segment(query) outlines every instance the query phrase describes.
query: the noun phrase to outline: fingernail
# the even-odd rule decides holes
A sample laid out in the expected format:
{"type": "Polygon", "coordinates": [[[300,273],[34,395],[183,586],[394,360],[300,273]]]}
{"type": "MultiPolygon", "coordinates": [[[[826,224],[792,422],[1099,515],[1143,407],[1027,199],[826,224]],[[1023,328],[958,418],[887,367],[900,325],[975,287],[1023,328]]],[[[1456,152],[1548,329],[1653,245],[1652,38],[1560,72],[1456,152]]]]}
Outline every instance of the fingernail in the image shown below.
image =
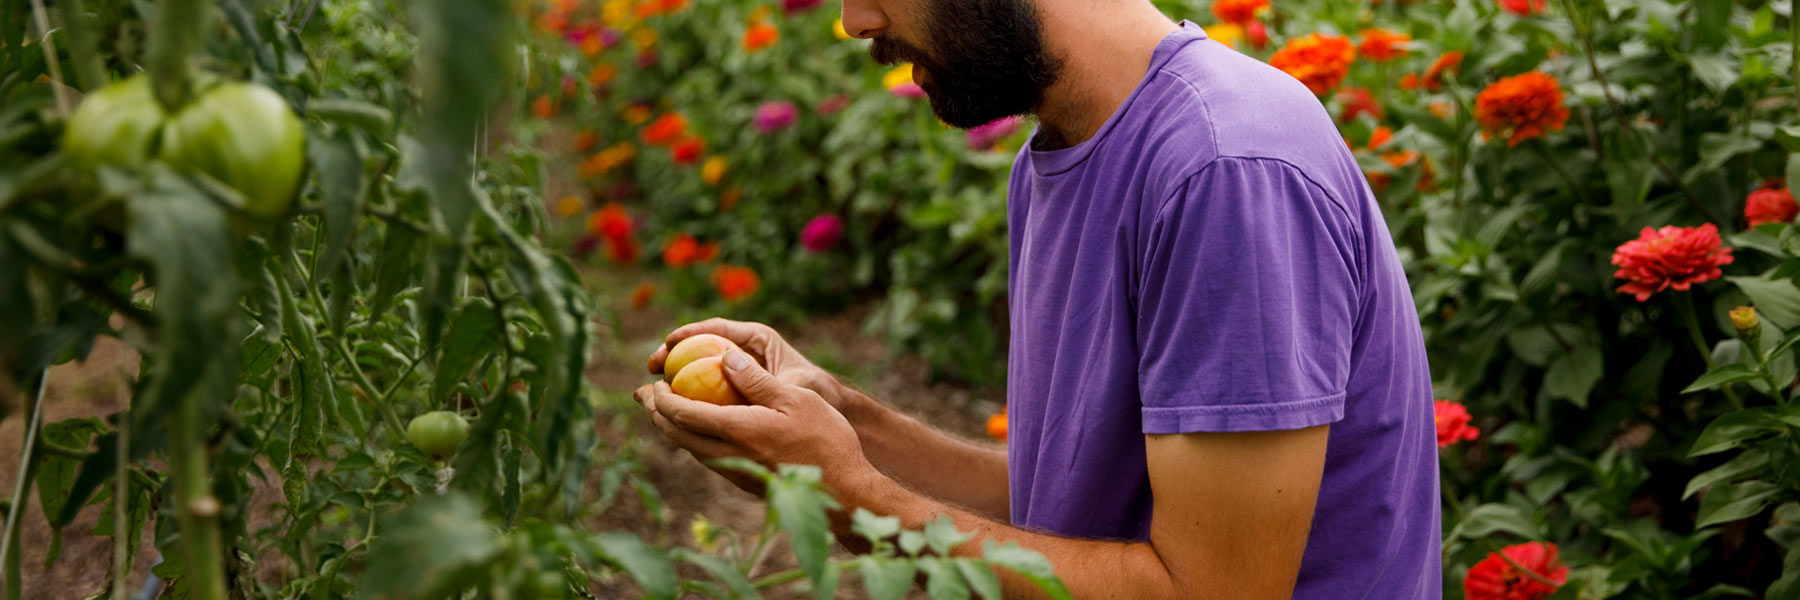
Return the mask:
{"type": "Polygon", "coordinates": [[[749,365],[749,360],[743,352],[735,350],[731,350],[724,356],[723,361],[726,367],[734,371],[741,370],[749,365]]]}

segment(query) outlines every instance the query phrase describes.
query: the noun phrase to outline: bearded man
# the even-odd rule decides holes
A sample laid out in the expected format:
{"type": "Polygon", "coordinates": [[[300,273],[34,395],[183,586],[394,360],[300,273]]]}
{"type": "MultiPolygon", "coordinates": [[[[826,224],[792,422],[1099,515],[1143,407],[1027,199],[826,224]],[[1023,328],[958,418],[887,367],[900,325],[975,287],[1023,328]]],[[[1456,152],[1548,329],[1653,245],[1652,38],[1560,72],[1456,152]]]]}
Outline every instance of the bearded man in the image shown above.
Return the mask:
{"type": "MultiPolygon", "coordinates": [[[[668,345],[700,332],[723,335],[744,348],[725,355],[727,377],[752,405],[716,406],[675,395],[661,382],[638,390],[638,398],[664,435],[699,458],[746,457],[764,463],[816,464],[843,506],[899,517],[910,529],[945,514],[976,537],[953,552],[976,556],[985,541],[1014,542],[1045,555],[1076,598],[1434,598],[1441,595],[1438,484],[1430,376],[1410,289],[1374,196],[1318,98],[1286,74],[1207,39],[1200,27],[1168,19],[1145,0],[843,0],[843,25],[881,62],[909,61],[937,116],[953,126],[972,127],[1009,115],[1033,113],[1040,125],[1016,158],[1008,189],[1010,342],[1007,395],[1009,439],[1004,449],[958,439],[909,418],[820,370],[764,325],[716,320],[687,325],[668,335],[668,345]]],[[[1007,597],[1035,598],[1040,593],[1017,573],[1001,574],[1007,597]]],[[[660,373],[667,344],[649,359],[650,371],[660,373]]]]}

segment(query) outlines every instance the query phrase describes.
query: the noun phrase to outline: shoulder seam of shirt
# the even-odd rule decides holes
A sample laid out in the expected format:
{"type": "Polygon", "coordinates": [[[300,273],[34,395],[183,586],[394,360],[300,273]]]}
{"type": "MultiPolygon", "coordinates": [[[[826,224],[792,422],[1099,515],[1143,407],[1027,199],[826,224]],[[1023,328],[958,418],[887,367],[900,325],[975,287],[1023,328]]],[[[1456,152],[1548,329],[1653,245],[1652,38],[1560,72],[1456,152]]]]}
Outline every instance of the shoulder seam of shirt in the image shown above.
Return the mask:
{"type": "MultiPolygon", "coordinates": [[[[1221,155],[1214,157],[1179,180],[1159,203],[1152,219],[1152,225],[1161,220],[1167,209],[1181,191],[1186,189],[1196,179],[1203,175],[1214,166],[1225,160],[1246,161],[1266,161],[1276,163],[1293,172],[1309,185],[1317,189],[1343,217],[1355,235],[1357,266],[1359,275],[1362,267],[1361,260],[1366,254],[1368,242],[1366,233],[1341,199],[1324,186],[1315,181],[1305,170],[1285,159],[1276,157],[1221,155]]],[[[1363,283],[1360,277],[1355,277],[1355,282],[1358,299],[1364,297],[1363,283]]]]}
{"type": "Polygon", "coordinates": [[[1165,74],[1173,78],[1187,88],[1197,104],[1205,115],[1205,123],[1209,130],[1208,140],[1212,146],[1212,158],[1195,170],[1196,174],[1210,166],[1220,155],[1217,131],[1207,102],[1203,94],[1184,76],[1163,66],[1158,68],[1158,74],[1165,74]]]}

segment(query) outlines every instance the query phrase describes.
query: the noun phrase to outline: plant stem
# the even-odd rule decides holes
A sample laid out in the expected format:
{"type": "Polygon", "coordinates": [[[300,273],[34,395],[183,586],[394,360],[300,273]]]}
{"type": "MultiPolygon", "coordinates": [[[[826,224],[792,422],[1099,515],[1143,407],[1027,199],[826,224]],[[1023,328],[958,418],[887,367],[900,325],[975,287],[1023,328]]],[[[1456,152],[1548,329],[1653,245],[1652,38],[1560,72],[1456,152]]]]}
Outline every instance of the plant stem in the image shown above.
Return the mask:
{"type": "Polygon", "coordinates": [[[175,414],[169,425],[169,460],[175,492],[177,518],[186,554],[185,573],[182,580],[189,597],[198,600],[226,600],[223,566],[223,552],[219,528],[220,504],[211,494],[206,451],[204,417],[199,399],[191,395],[176,400],[175,414]]]}
{"type": "MultiPolygon", "coordinates": [[[[47,69],[54,83],[61,84],[62,80],[58,54],[55,49],[54,44],[50,39],[50,28],[42,0],[32,0],[31,4],[37,27],[41,36],[41,42],[47,69]]],[[[68,94],[63,85],[52,85],[52,91],[58,114],[66,117],[71,112],[72,108],[68,94]]]]}
{"type": "Polygon", "coordinates": [[[800,579],[805,575],[803,571],[799,569],[792,570],[776,573],[752,582],[752,587],[756,589],[763,589],[780,585],[800,579]]]}
{"type": "Polygon", "coordinates": [[[1795,86],[1795,97],[1797,110],[1800,110],[1800,0],[1790,0],[1790,47],[1791,81],[1795,86]]]}
{"type": "Polygon", "coordinates": [[[67,50],[71,57],[73,69],[82,90],[89,91],[98,89],[108,83],[108,76],[102,64],[82,0],[57,0],[59,15],[69,46],[67,50]]]}
{"type": "MultiPolygon", "coordinates": [[[[1711,349],[1707,344],[1697,317],[1690,292],[1677,292],[1676,306],[1682,320],[1689,332],[1691,339],[1709,370],[1714,366],[1711,349]]],[[[1743,402],[1727,384],[1719,388],[1736,409],[1741,410],[1745,407],[1743,402]]]]}
{"type": "Polygon", "coordinates": [[[157,101],[167,112],[173,112],[185,104],[192,91],[192,75],[189,69],[191,56],[199,49],[211,18],[211,3],[207,0],[159,0],[148,34],[147,67],[157,101]]]}
{"type": "Polygon", "coordinates": [[[1535,154],[1543,160],[1575,194],[1582,204],[1593,205],[1586,187],[1573,177],[1564,166],[1554,159],[1547,150],[1547,144],[1541,140],[1534,140],[1531,146],[1535,154]]]}
{"type": "Polygon", "coordinates": [[[114,553],[113,576],[113,600],[128,600],[127,586],[130,566],[129,556],[132,550],[129,544],[131,536],[127,518],[129,500],[131,496],[129,457],[129,445],[130,399],[127,395],[125,410],[117,428],[115,486],[113,506],[113,537],[114,553]]]}
{"type": "Polygon", "coordinates": [[[31,485],[34,448],[42,417],[42,398],[48,373],[47,367],[40,372],[35,386],[36,390],[30,401],[30,413],[21,447],[19,467],[7,515],[3,538],[0,542],[0,563],[4,563],[5,595],[6,600],[19,600],[22,596],[22,575],[20,542],[23,511],[31,485]]]}

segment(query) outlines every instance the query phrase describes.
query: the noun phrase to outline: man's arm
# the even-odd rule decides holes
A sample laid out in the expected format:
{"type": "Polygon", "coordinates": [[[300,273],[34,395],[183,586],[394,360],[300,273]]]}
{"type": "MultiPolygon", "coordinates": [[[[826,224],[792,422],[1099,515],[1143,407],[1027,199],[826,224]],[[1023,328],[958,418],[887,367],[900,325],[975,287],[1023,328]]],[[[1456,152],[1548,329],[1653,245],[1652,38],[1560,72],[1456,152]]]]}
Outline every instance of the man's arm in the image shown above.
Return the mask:
{"type": "MultiPolygon", "coordinates": [[[[993,521],[910,490],[873,467],[864,456],[852,427],[814,392],[781,382],[741,356],[727,356],[727,377],[753,406],[715,406],[674,395],[664,383],[653,384],[644,401],[654,423],[666,436],[703,459],[740,455],[765,464],[816,464],[844,507],[899,517],[908,528],[919,528],[942,513],[950,515],[961,530],[975,532],[975,537],[952,552],[959,555],[977,556],[984,541],[1014,542],[1045,555],[1076,598],[1283,598],[1291,596],[1305,549],[1323,469],[1329,424],[1288,431],[1156,435],[1146,436],[1147,463],[1154,501],[1149,542],[1077,540],[1030,532],[993,521]]],[[[1020,575],[1002,573],[1002,582],[1008,598],[1038,598],[1042,594],[1020,575]]]]}
{"type": "Polygon", "coordinates": [[[708,333],[727,338],[747,352],[780,381],[815,391],[844,416],[856,431],[866,458],[878,469],[907,486],[931,496],[1006,523],[1010,514],[1006,451],[1003,447],[966,440],[925,424],[845,384],[809,361],[766,324],[715,318],[678,327],[667,336],[664,344],[648,358],[647,367],[652,374],[660,374],[669,348],[692,335],[708,333]]]}

